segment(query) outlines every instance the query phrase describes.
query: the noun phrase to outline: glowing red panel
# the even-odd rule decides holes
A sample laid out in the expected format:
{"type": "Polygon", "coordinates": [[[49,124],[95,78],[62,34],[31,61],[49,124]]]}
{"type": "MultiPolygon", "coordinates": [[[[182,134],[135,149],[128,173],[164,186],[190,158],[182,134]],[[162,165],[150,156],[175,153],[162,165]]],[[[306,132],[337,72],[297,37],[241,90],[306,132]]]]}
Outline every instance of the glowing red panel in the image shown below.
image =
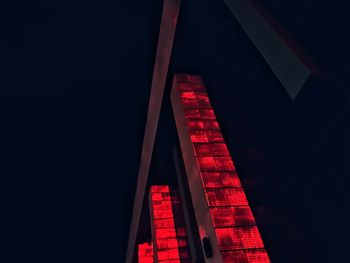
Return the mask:
{"type": "Polygon", "coordinates": [[[144,243],[138,245],[138,262],[141,263],[152,263],[154,262],[153,255],[153,248],[152,243],[144,243]]]}
{"type": "Polygon", "coordinates": [[[157,201],[168,201],[172,200],[170,198],[170,194],[168,193],[164,193],[158,192],[160,193],[156,192],[158,193],[153,193],[152,196],[152,202],[157,201]]]}
{"type": "Polygon", "coordinates": [[[196,143],[194,144],[193,144],[195,151],[196,156],[222,156],[229,157],[230,155],[227,148],[225,143],[196,143]]]}
{"type": "Polygon", "coordinates": [[[179,247],[179,252],[181,260],[181,262],[183,262],[182,259],[189,259],[190,256],[187,248],[185,248],[179,247]]]}
{"type": "Polygon", "coordinates": [[[159,238],[156,240],[157,250],[171,249],[180,247],[179,246],[178,240],[177,238],[173,238],[159,239],[159,238]]]}
{"type": "Polygon", "coordinates": [[[190,133],[191,141],[194,143],[200,143],[217,142],[224,142],[221,132],[215,131],[190,131],[190,133]]]}
{"type": "Polygon", "coordinates": [[[175,238],[177,237],[175,228],[161,228],[159,229],[155,229],[156,240],[157,239],[162,239],[171,238],[175,238]]]}
{"type": "Polygon", "coordinates": [[[213,110],[211,109],[184,109],[185,118],[188,119],[192,119],[209,120],[216,120],[216,118],[213,110]]]}
{"type": "Polygon", "coordinates": [[[172,210],[154,210],[153,212],[153,216],[155,220],[158,219],[170,219],[174,218],[172,210]]]}
{"type": "Polygon", "coordinates": [[[210,109],[211,107],[211,105],[209,99],[206,94],[207,93],[191,92],[182,92],[181,96],[183,105],[186,108],[206,108],[210,109]]]}
{"type": "Polygon", "coordinates": [[[201,172],[202,179],[206,188],[212,188],[233,187],[240,187],[241,185],[240,181],[236,173],[234,172],[201,172]]]}
{"type": "Polygon", "coordinates": [[[249,263],[249,262],[246,255],[243,250],[238,250],[236,251],[226,251],[222,253],[223,262],[226,263],[249,263]]]}
{"type": "Polygon", "coordinates": [[[241,242],[241,240],[238,232],[236,228],[217,228],[219,229],[215,229],[218,239],[220,250],[223,251],[235,250],[244,248],[241,242]]]}
{"type": "Polygon", "coordinates": [[[155,185],[151,187],[151,191],[154,193],[157,193],[155,192],[160,193],[158,192],[163,193],[169,193],[170,191],[169,186],[165,185],[155,185]]]}
{"type": "Polygon", "coordinates": [[[214,225],[214,227],[221,227],[244,226],[249,226],[255,225],[255,221],[249,206],[245,206],[243,207],[219,207],[211,208],[210,210],[212,217],[214,225]]]}
{"type": "Polygon", "coordinates": [[[152,201],[152,205],[153,209],[160,210],[170,209],[172,208],[172,204],[171,201],[152,201]]]}
{"type": "Polygon", "coordinates": [[[249,263],[270,263],[270,258],[269,260],[268,254],[267,254],[265,249],[258,249],[256,250],[250,250],[246,251],[246,255],[249,263]]]}
{"type": "MultiPolygon", "coordinates": [[[[158,260],[159,261],[174,259],[179,259],[180,257],[178,248],[173,248],[175,249],[170,249],[158,250],[157,254],[158,260]]],[[[180,262],[179,260],[178,262],[180,262]]]]}
{"type": "Polygon", "coordinates": [[[184,91],[191,91],[200,92],[204,92],[205,90],[204,86],[200,83],[178,83],[177,87],[178,87],[179,90],[184,91]]]}
{"type": "Polygon", "coordinates": [[[175,227],[175,223],[173,219],[171,218],[167,218],[169,219],[157,219],[153,221],[155,228],[173,228],[175,227]]]}
{"type": "Polygon", "coordinates": [[[188,120],[187,124],[190,131],[199,130],[205,130],[220,131],[219,125],[218,125],[217,121],[211,120],[188,120]]]}
{"type": "Polygon", "coordinates": [[[253,227],[239,227],[238,229],[239,235],[241,239],[243,245],[245,249],[256,248],[263,248],[264,246],[260,235],[258,230],[256,226],[251,226],[253,227]]]}
{"type": "Polygon", "coordinates": [[[248,205],[248,203],[246,197],[242,188],[222,188],[220,189],[206,189],[206,191],[210,206],[241,206],[248,205]]]}
{"type": "Polygon", "coordinates": [[[229,157],[197,157],[198,162],[200,167],[200,170],[205,172],[206,171],[235,171],[235,168],[231,158],[229,157]]]}

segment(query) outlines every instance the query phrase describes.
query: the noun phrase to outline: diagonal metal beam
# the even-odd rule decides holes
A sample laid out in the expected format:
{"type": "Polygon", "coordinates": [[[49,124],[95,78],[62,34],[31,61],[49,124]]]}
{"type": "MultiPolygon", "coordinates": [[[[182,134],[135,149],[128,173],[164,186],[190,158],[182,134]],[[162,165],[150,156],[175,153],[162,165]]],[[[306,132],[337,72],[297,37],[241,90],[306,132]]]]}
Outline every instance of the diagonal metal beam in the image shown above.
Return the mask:
{"type": "Polygon", "coordinates": [[[287,34],[282,28],[262,7],[256,0],[224,0],[227,6],[244,30],[282,84],[292,99],[296,97],[309,77],[320,72],[315,64],[298,46],[287,34]]]}
{"type": "Polygon", "coordinates": [[[166,80],[170,59],[180,6],[182,0],[164,0],[159,36],[155,61],[148,111],[140,163],[138,174],[136,190],[132,215],[128,244],[126,255],[126,263],[132,263],[133,261],[134,251],[136,243],[137,234],[145,192],[147,181],[154,145],[163,96],[166,80]]]}

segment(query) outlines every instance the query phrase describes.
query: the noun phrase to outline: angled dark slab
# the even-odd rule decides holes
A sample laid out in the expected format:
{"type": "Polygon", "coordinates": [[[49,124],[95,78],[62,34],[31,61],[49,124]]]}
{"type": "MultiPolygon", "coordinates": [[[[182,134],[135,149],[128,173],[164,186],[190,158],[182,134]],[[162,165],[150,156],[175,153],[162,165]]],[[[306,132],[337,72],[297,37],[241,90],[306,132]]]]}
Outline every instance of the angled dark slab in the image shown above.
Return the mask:
{"type": "Polygon", "coordinates": [[[137,234],[145,192],[150,165],[153,151],[155,138],[157,129],[160,112],[164,90],[174,38],[180,6],[181,0],[164,0],[163,6],[162,17],[156,55],[149,103],[148,107],[148,111],[140,163],[133,209],[131,224],[125,262],[129,263],[133,262],[134,251],[136,243],[137,234]]]}
{"type": "Polygon", "coordinates": [[[292,99],[296,97],[309,77],[313,74],[319,73],[318,68],[286,33],[272,17],[267,14],[267,13],[256,0],[224,0],[229,9],[235,17],[255,46],[259,51],[282,84],[292,99]]]}

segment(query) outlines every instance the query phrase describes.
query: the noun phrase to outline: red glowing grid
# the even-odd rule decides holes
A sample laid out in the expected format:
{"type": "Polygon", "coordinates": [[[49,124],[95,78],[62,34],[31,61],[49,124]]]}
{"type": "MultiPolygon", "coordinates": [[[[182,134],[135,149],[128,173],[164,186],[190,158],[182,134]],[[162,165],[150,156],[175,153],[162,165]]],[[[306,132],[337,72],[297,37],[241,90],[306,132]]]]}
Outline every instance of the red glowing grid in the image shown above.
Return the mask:
{"type": "Polygon", "coordinates": [[[249,206],[241,206],[239,207],[215,207],[210,209],[214,225],[214,227],[225,227],[240,226],[244,226],[255,225],[255,221],[249,206]]]}
{"type": "Polygon", "coordinates": [[[141,263],[152,263],[154,262],[153,255],[153,247],[152,243],[144,243],[138,245],[138,262],[141,263]]]}
{"type": "Polygon", "coordinates": [[[255,250],[252,250],[246,251],[246,253],[248,260],[249,263],[270,263],[270,258],[269,260],[268,254],[267,254],[265,249],[259,249],[255,250]]]}
{"type": "Polygon", "coordinates": [[[197,157],[197,161],[198,161],[200,167],[200,171],[235,171],[235,168],[231,158],[229,157],[220,157],[210,156],[208,157],[197,157]]]}
{"type": "Polygon", "coordinates": [[[190,133],[191,141],[194,143],[200,143],[217,142],[224,142],[221,132],[217,131],[190,131],[190,133]]]}
{"type": "Polygon", "coordinates": [[[157,257],[158,262],[183,262],[183,258],[189,257],[187,250],[187,240],[186,231],[184,227],[184,222],[178,217],[182,217],[181,203],[176,191],[170,191],[169,187],[152,186],[150,189],[150,197],[152,218],[153,232],[153,237],[155,245],[156,259],[157,257]]]}
{"type": "Polygon", "coordinates": [[[250,261],[248,261],[247,257],[243,250],[236,250],[234,251],[226,251],[222,253],[223,263],[250,263],[250,261]]]}
{"type": "Polygon", "coordinates": [[[205,189],[208,198],[209,204],[209,206],[214,207],[219,206],[243,206],[248,205],[248,201],[247,200],[244,192],[242,188],[214,188],[210,189],[205,189]]]}
{"type": "Polygon", "coordinates": [[[218,125],[217,121],[211,120],[192,120],[190,119],[187,121],[187,125],[190,131],[199,130],[205,130],[220,131],[219,125],[218,125]]]}
{"type": "Polygon", "coordinates": [[[206,108],[210,109],[211,107],[211,105],[209,99],[206,94],[207,93],[199,92],[182,92],[181,95],[181,97],[184,108],[206,108]]]}
{"type": "Polygon", "coordinates": [[[230,157],[230,155],[227,148],[225,143],[195,143],[193,144],[194,148],[196,157],[197,156],[211,156],[226,157],[230,157]]]}
{"type": "Polygon", "coordinates": [[[237,175],[237,173],[232,171],[233,172],[201,172],[201,175],[205,188],[214,188],[233,187],[240,187],[241,185],[240,181],[237,175]]]}
{"type": "Polygon", "coordinates": [[[178,86],[179,90],[183,91],[198,92],[204,92],[205,90],[204,86],[200,83],[194,83],[196,84],[190,83],[179,83],[178,86]]]}
{"type": "Polygon", "coordinates": [[[186,119],[192,119],[209,120],[216,120],[216,118],[213,110],[211,109],[184,109],[184,114],[186,119]]]}

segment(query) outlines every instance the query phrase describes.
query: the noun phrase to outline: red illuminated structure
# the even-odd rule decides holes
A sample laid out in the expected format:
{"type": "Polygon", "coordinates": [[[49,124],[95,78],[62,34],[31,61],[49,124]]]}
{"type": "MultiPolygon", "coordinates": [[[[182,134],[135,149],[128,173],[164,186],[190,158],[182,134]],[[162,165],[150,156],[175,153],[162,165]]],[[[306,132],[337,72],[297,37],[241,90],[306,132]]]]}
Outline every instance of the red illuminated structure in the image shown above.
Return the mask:
{"type": "Polygon", "coordinates": [[[211,257],[207,257],[207,262],[270,262],[250,208],[229,152],[225,143],[201,78],[197,76],[187,75],[175,75],[171,95],[171,99],[185,168],[193,204],[195,217],[201,241],[208,240],[213,253],[211,257]]]}
{"type": "Polygon", "coordinates": [[[204,262],[227,263],[231,262],[248,263],[266,263],[270,261],[247,199],[213,110],[201,77],[184,74],[176,74],[174,78],[171,93],[171,99],[181,151],[181,157],[183,169],[183,181],[178,171],[178,180],[179,192],[174,186],[164,185],[151,185],[149,189],[149,227],[151,231],[151,236],[148,243],[139,243],[138,248],[138,262],[170,262],[175,263],[186,262],[204,262]]]}
{"type": "MultiPolygon", "coordinates": [[[[179,198],[183,208],[183,217],[186,227],[188,246],[191,262],[270,262],[263,242],[227,146],[201,79],[199,76],[187,75],[175,75],[171,93],[171,99],[180,146],[180,150],[175,147],[174,156],[179,194],[179,198]]],[[[126,258],[126,263],[134,263],[137,257],[135,250],[138,244],[143,244],[139,248],[139,262],[146,260],[145,250],[152,240],[153,261],[169,260],[176,263],[181,257],[174,259],[160,257],[157,239],[160,230],[153,213],[171,213],[166,210],[158,210],[151,197],[149,209],[145,209],[147,193],[158,195],[154,191],[161,188],[152,185],[157,184],[150,175],[151,165],[159,120],[169,72],[168,71],[176,29],[180,11],[181,0],[164,0],[155,60],[144,136],[135,194],[126,258]],[[152,235],[146,229],[152,229],[152,235]]],[[[256,1],[234,0],[223,1],[286,90],[292,100],[296,97],[305,83],[310,77],[320,73],[319,68],[301,50],[282,28],[256,1]]],[[[174,236],[162,238],[162,246],[174,236]]],[[[173,189],[174,180],[168,185],[173,189]]],[[[171,218],[166,218],[169,224],[171,218]]]]}
{"type": "Polygon", "coordinates": [[[152,232],[154,258],[154,262],[162,262],[166,263],[171,262],[173,263],[190,262],[188,250],[188,244],[186,234],[185,224],[183,218],[183,214],[180,199],[176,191],[170,191],[169,186],[151,186],[149,197],[152,232]]]}
{"type": "Polygon", "coordinates": [[[138,262],[141,263],[153,263],[153,244],[151,243],[144,243],[138,245],[138,262]]]}

